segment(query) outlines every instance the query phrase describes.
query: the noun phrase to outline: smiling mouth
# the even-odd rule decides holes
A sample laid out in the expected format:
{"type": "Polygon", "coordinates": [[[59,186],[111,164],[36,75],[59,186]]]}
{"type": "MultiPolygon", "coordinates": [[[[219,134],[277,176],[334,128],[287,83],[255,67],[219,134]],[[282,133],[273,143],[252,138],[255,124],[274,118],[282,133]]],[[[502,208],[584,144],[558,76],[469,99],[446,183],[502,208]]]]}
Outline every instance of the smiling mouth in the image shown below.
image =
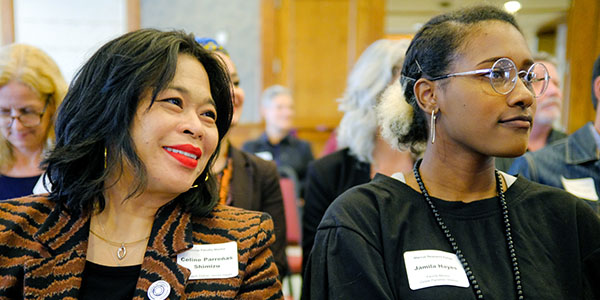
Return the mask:
{"type": "Polygon", "coordinates": [[[191,169],[195,169],[197,167],[199,155],[194,154],[183,150],[165,146],[165,147],[162,148],[170,155],[178,161],[184,166],[191,169]]]}
{"type": "Polygon", "coordinates": [[[197,158],[199,157],[191,153],[176,149],[169,147],[164,147],[164,149],[171,152],[180,154],[195,160],[199,159],[197,158]]]}

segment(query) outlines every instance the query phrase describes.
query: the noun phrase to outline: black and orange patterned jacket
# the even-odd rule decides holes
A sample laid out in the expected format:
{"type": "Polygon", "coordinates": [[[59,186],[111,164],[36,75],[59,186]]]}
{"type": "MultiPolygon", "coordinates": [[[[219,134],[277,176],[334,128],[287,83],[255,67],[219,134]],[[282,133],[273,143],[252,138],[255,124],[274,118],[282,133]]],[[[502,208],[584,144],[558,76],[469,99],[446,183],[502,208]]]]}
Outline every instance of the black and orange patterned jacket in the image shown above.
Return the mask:
{"type": "MultiPolygon", "coordinates": [[[[277,278],[278,273],[268,246],[274,242],[273,223],[268,215],[226,206],[217,206],[209,216],[204,218],[194,217],[182,210],[175,202],[162,207],[157,213],[135,290],[134,299],[148,299],[147,290],[152,283],[158,280],[167,281],[172,287],[168,299],[282,299],[281,285],[277,278]],[[234,278],[202,280],[188,280],[190,271],[176,263],[177,254],[189,249],[195,244],[223,243],[237,241],[238,251],[239,274],[234,278]]],[[[77,299],[84,269],[89,231],[89,217],[72,217],[62,208],[41,195],[0,202],[0,299],[77,299]]]]}

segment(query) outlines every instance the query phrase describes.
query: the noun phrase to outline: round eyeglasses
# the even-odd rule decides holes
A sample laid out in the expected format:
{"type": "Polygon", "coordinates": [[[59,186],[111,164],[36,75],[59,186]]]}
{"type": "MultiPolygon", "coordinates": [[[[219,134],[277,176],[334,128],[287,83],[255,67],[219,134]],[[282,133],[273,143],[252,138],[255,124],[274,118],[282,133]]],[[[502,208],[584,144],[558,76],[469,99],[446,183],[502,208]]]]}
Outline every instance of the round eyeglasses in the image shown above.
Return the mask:
{"type": "Polygon", "coordinates": [[[49,100],[47,100],[43,109],[41,113],[36,112],[32,111],[22,110],[20,115],[15,116],[11,115],[11,109],[0,109],[0,128],[9,128],[14,124],[14,120],[17,119],[23,126],[28,128],[36,126],[40,124],[42,117],[46,111],[48,104],[49,100]]]}
{"type": "Polygon", "coordinates": [[[515,87],[517,82],[517,78],[520,78],[528,89],[536,99],[545,93],[550,77],[547,68],[541,63],[535,63],[530,66],[527,71],[521,70],[520,72],[513,61],[507,58],[500,58],[494,62],[491,68],[449,74],[429,79],[433,81],[459,76],[480,75],[488,77],[491,85],[495,92],[505,95],[511,92],[515,87]]]}

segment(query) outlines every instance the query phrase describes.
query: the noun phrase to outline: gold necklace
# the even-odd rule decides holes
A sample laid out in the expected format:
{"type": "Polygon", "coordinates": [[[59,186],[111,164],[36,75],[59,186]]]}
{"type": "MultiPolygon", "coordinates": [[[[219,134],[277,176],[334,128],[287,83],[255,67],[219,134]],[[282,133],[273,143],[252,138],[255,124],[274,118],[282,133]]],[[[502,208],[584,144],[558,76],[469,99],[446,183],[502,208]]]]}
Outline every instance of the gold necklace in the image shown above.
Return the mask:
{"type": "MultiPolygon", "coordinates": [[[[109,240],[101,236],[92,230],[90,225],[90,232],[97,237],[102,240],[109,244],[114,245],[112,246],[118,247],[116,254],[119,260],[123,260],[127,254],[127,248],[125,247],[135,244],[149,239],[150,235],[142,239],[130,242],[117,242],[109,240]]],[[[107,235],[103,225],[98,221],[97,221],[104,235],[107,235]]]]}

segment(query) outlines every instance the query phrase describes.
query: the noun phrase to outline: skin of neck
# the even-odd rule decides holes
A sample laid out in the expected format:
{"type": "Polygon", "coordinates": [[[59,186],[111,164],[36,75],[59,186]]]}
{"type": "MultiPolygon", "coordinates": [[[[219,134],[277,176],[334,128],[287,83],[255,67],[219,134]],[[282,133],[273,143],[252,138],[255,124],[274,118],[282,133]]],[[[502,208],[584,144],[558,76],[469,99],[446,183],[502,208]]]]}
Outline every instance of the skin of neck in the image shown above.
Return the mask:
{"type": "MultiPolygon", "coordinates": [[[[420,168],[420,176],[429,194],[433,197],[450,201],[461,201],[466,203],[478,200],[490,198],[497,195],[495,173],[494,158],[467,151],[456,144],[447,143],[442,135],[438,135],[434,144],[428,143],[420,168]]],[[[407,184],[415,190],[421,192],[412,171],[406,176],[407,184]]]]}
{"type": "Polygon", "coordinates": [[[230,146],[230,142],[228,138],[229,134],[230,133],[227,133],[222,140],[218,155],[217,156],[211,169],[211,170],[213,174],[217,174],[221,172],[225,167],[227,163],[229,147],[230,146]]]}
{"type": "Polygon", "coordinates": [[[265,130],[267,136],[269,141],[272,145],[276,145],[280,143],[289,133],[289,131],[280,129],[273,126],[267,126],[265,130]]]}
{"type": "Polygon", "coordinates": [[[390,176],[398,172],[406,174],[411,172],[414,162],[411,155],[408,151],[399,151],[393,148],[378,135],[375,136],[375,145],[372,153],[373,159],[371,163],[371,178],[373,178],[376,173],[381,173],[385,175],[390,176]]]}
{"type": "Polygon", "coordinates": [[[3,174],[8,176],[21,177],[26,177],[35,176],[39,175],[43,173],[39,166],[42,160],[43,147],[32,149],[22,149],[13,147],[12,150],[14,161],[13,165],[8,170],[3,170],[3,174]]]}
{"type": "MultiPolygon", "coordinates": [[[[158,209],[176,197],[170,194],[151,193],[147,191],[123,201],[130,192],[130,188],[134,183],[131,175],[123,175],[115,185],[105,184],[109,187],[104,191],[104,196],[106,203],[105,209],[101,212],[92,216],[97,222],[102,224],[104,230],[111,240],[118,241],[132,241],[141,239],[149,235],[151,231],[153,222],[158,209]]],[[[102,232],[101,228],[94,228],[94,232],[102,232]]],[[[92,222],[92,227],[94,226],[94,222],[92,222]]]]}

